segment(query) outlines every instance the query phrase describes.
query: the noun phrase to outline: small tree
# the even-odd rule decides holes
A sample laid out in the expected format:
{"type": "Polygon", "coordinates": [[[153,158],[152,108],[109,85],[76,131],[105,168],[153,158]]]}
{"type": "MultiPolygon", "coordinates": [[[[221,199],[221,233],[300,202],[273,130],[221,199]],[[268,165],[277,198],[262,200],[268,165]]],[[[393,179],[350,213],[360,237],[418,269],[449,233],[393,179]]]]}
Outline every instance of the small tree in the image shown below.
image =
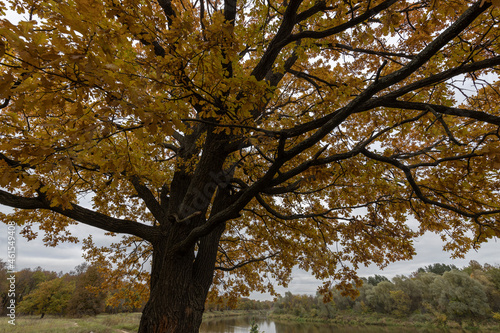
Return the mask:
{"type": "Polygon", "coordinates": [[[481,284],[465,273],[454,270],[454,271],[445,272],[442,277],[437,277],[430,286],[431,291],[434,297],[433,303],[438,310],[449,318],[461,321],[468,318],[476,320],[484,318],[489,314],[490,310],[487,296],[481,284]]]}
{"type": "Polygon", "coordinates": [[[16,291],[15,295],[16,299],[16,303],[18,304],[28,295],[38,288],[41,283],[57,278],[57,273],[52,271],[43,270],[41,267],[37,267],[37,268],[33,270],[28,268],[23,269],[15,273],[16,279],[16,291]]]}
{"type": "Polygon", "coordinates": [[[75,285],[73,281],[68,281],[67,277],[61,277],[49,281],[43,282],[32,292],[24,298],[19,305],[19,313],[40,314],[42,319],[47,314],[63,315],[66,314],[67,307],[75,289],[75,285]]]}

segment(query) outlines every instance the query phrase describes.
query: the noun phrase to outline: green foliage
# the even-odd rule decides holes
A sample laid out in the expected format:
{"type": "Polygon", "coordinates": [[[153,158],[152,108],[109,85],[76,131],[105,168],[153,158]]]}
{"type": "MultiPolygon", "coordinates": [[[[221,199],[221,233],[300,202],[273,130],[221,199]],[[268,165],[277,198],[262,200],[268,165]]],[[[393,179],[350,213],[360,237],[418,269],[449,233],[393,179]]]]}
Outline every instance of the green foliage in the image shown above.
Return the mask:
{"type": "Polygon", "coordinates": [[[477,281],[473,279],[465,273],[454,270],[444,273],[442,277],[436,278],[434,282],[430,286],[433,296],[432,304],[442,313],[446,314],[449,318],[460,321],[466,318],[475,319],[481,319],[487,317],[490,311],[486,294],[481,284],[477,281]]]}
{"type": "Polygon", "coordinates": [[[367,278],[362,279],[365,281],[365,282],[374,286],[379,285],[377,284],[383,281],[389,281],[385,276],[377,275],[373,275],[375,276],[370,276],[367,278]]]}
{"type": "Polygon", "coordinates": [[[66,282],[64,277],[40,283],[39,287],[25,298],[23,300],[19,305],[18,309],[20,313],[31,314],[40,314],[42,317],[46,314],[53,314],[62,315],[66,314],[67,307],[70,300],[75,289],[75,285],[74,282],[66,282]]]}
{"type": "Polygon", "coordinates": [[[332,302],[326,303],[320,302],[321,297],[318,293],[314,299],[304,295],[294,295],[288,292],[276,302],[273,312],[277,314],[288,314],[300,317],[316,317],[326,319],[333,319],[340,311],[349,310],[359,313],[366,313],[371,312],[403,318],[411,318],[415,317],[417,321],[427,321],[431,319],[438,323],[447,323],[451,320],[456,321],[470,320],[475,321],[491,318],[498,319],[498,310],[500,291],[497,286],[500,270],[498,266],[482,265],[474,263],[461,271],[455,270],[446,271],[441,275],[437,274],[445,268],[454,266],[438,264],[428,266],[419,273],[414,273],[409,277],[402,275],[394,277],[392,281],[376,276],[369,281],[381,280],[378,284],[366,283],[359,288],[359,296],[354,300],[349,297],[344,297],[336,290],[332,290],[332,302]]]}
{"type": "MultiPolygon", "coordinates": [[[[42,282],[51,280],[57,277],[57,273],[44,270],[40,267],[38,267],[34,270],[30,269],[23,269],[15,273],[15,281],[16,291],[14,297],[17,305],[28,295],[35,290],[42,282]]],[[[4,315],[8,299],[7,294],[9,285],[7,279],[7,270],[6,263],[0,260],[0,302],[2,306],[0,313],[4,315]]]]}
{"type": "Polygon", "coordinates": [[[423,295],[423,290],[425,290],[423,283],[419,279],[409,278],[405,276],[397,276],[392,279],[395,286],[396,290],[400,290],[406,295],[407,295],[410,301],[409,308],[407,312],[411,313],[419,309],[422,301],[423,295]]]}
{"type": "Polygon", "coordinates": [[[51,280],[57,278],[57,273],[45,270],[38,266],[35,270],[27,269],[23,269],[20,271],[16,272],[16,302],[18,303],[23,300],[24,297],[28,295],[35,290],[36,290],[40,283],[51,280]]]}
{"type": "Polygon", "coordinates": [[[445,272],[450,271],[454,269],[457,270],[458,268],[454,265],[449,265],[441,263],[436,263],[427,266],[423,268],[419,268],[416,273],[423,273],[427,272],[428,273],[432,273],[440,275],[443,275],[445,272]]]}
{"type": "Polygon", "coordinates": [[[368,304],[374,311],[382,313],[391,313],[394,309],[394,301],[391,295],[391,291],[393,291],[395,287],[391,282],[387,281],[383,281],[378,284],[367,294],[367,298],[368,304]]]}
{"type": "Polygon", "coordinates": [[[490,280],[494,286],[497,290],[500,290],[500,266],[495,266],[485,265],[486,268],[487,266],[486,274],[488,278],[489,282],[490,280]]]}
{"type": "Polygon", "coordinates": [[[268,310],[272,307],[272,302],[270,301],[264,301],[254,300],[247,298],[241,298],[237,300],[235,309],[240,310],[268,310]]]}
{"type": "Polygon", "coordinates": [[[262,333],[260,332],[259,331],[258,325],[255,323],[254,319],[251,324],[251,328],[249,333],[262,333]]]}
{"type": "Polygon", "coordinates": [[[409,314],[410,313],[411,305],[411,300],[410,298],[404,291],[400,290],[393,290],[389,291],[390,296],[393,302],[393,306],[392,313],[397,316],[399,317],[403,317],[409,314]]]}
{"type": "MultiPolygon", "coordinates": [[[[35,270],[24,269],[16,273],[16,298],[20,313],[45,315],[46,314],[69,315],[74,317],[93,316],[105,311],[114,313],[138,311],[137,307],[132,306],[132,302],[125,298],[136,294],[136,290],[124,293],[111,289],[104,282],[106,280],[99,266],[84,264],[75,267],[74,271],[61,277],[57,278],[57,273],[44,270],[39,267],[35,270]],[[119,297],[123,295],[115,306],[105,306],[111,296],[119,297]]],[[[5,301],[6,290],[1,283],[0,296],[5,301]]],[[[2,271],[0,265],[0,276],[2,271]]]]}

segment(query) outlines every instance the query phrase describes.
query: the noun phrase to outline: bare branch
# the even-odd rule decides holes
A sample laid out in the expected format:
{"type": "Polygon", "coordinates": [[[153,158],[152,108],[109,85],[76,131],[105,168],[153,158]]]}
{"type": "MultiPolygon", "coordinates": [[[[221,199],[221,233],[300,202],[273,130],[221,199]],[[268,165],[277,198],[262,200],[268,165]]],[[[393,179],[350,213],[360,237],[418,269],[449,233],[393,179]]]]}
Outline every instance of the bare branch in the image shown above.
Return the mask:
{"type": "Polygon", "coordinates": [[[228,267],[216,266],[215,269],[218,270],[229,272],[234,270],[245,266],[252,263],[264,261],[268,259],[272,258],[280,254],[280,252],[277,252],[270,255],[258,258],[255,258],[244,261],[230,267],[228,267]]]}

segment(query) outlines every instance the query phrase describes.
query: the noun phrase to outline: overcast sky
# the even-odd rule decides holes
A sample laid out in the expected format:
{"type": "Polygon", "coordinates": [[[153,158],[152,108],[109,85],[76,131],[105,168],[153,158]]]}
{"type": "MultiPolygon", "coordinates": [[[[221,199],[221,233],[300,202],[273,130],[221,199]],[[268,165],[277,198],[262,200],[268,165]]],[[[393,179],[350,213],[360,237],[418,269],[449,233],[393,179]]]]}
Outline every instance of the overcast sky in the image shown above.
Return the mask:
{"type": "MultiPolygon", "coordinates": [[[[375,266],[361,268],[359,272],[362,277],[377,274],[391,278],[398,274],[407,275],[421,267],[436,263],[453,264],[460,268],[468,265],[470,260],[475,260],[482,264],[486,263],[493,264],[500,264],[500,242],[494,239],[484,245],[477,251],[469,252],[464,259],[451,259],[450,254],[442,250],[443,243],[437,235],[428,233],[415,241],[417,255],[411,260],[391,264],[382,271],[375,266]]],[[[35,268],[39,266],[47,270],[59,272],[69,272],[76,266],[84,262],[82,257],[81,244],[74,244],[62,243],[55,248],[45,246],[42,241],[43,234],[41,232],[38,238],[29,242],[21,236],[17,236],[17,246],[16,267],[19,271],[24,268],[35,268]]],[[[306,272],[295,270],[293,282],[289,286],[288,290],[295,294],[314,294],[321,283],[317,281],[306,272]]],[[[111,237],[105,236],[102,230],[80,224],[76,226],[72,226],[73,234],[82,239],[92,233],[94,242],[98,244],[109,244],[111,237]]],[[[6,261],[7,257],[7,225],[0,224],[0,258],[6,261]]],[[[266,299],[270,297],[253,294],[251,298],[266,299]]],[[[8,211],[7,207],[0,205],[0,210],[4,212],[8,211]]],[[[284,288],[276,288],[281,293],[285,292],[284,288]]],[[[19,232],[22,227],[17,227],[19,232]]]]}

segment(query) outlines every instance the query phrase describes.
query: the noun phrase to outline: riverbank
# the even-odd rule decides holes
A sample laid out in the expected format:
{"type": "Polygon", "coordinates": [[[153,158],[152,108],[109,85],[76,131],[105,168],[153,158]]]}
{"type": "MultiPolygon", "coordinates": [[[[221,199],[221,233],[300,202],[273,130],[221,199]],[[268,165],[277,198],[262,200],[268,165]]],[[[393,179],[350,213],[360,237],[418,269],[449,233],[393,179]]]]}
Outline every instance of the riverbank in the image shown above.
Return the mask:
{"type": "Polygon", "coordinates": [[[422,314],[414,314],[406,318],[404,318],[376,313],[360,313],[349,311],[340,311],[328,319],[317,317],[304,317],[294,316],[290,314],[276,314],[270,313],[268,317],[276,321],[283,321],[288,322],[292,321],[301,322],[313,322],[322,323],[340,326],[350,326],[361,327],[374,326],[393,327],[393,328],[402,327],[420,329],[474,332],[500,332],[500,325],[499,321],[487,320],[477,323],[468,321],[458,322],[450,320],[440,320],[430,315],[422,314]]]}
{"type": "Polygon", "coordinates": [[[269,311],[261,310],[226,310],[224,311],[209,311],[204,313],[203,316],[203,320],[207,319],[216,318],[228,317],[247,316],[267,316],[271,313],[269,311]]]}

